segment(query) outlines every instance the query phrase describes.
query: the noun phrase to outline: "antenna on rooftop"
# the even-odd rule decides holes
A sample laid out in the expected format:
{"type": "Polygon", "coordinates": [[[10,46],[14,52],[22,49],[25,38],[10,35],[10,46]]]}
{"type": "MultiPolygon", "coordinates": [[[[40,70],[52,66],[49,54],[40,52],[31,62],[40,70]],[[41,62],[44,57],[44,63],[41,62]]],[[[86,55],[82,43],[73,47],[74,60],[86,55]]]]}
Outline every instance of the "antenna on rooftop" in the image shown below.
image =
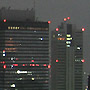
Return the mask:
{"type": "Polygon", "coordinates": [[[34,18],[36,16],[35,13],[35,9],[36,5],[35,7],[36,1],[34,0],[34,18]]]}

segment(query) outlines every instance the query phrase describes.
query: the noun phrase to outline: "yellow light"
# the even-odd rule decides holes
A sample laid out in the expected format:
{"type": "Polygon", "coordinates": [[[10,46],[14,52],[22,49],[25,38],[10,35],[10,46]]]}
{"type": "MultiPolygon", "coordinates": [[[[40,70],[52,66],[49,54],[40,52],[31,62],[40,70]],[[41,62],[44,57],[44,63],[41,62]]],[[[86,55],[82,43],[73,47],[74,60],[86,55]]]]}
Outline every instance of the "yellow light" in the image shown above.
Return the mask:
{"type": "Polygon", "coordinates": [[[32,80],[35,80],[33,77],[32,80]]]}
{"type": "Polygon", "coordinates": [[[67,37],[71,37],[71,35],[69,34],[67,34],[67,37]]]}

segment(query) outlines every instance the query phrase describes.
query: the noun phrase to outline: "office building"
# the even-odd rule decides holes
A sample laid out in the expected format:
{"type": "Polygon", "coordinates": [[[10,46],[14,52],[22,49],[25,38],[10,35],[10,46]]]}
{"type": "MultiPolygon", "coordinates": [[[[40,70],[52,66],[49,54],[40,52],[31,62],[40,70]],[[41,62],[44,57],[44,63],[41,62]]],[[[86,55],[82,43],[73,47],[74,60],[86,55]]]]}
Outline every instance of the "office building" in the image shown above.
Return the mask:
{"type": "MultiPolygon", "coordinates": [[[[49,26],[48,22],[37,22],[33,20],[25,21],[18,20],[16,19],[15,21],[8,18],[4,18],[0,23],[0,90],[49,90],[49,67],[50,69],[49,60],[49,26]]],[[[15,14],[14,10],[12,13],[14,12],[15,14]]]]}
{"type": "Polygon", "coordinates": [[[81,29],[78,30],[75,25],[72,25],[74,24],[63,22],[65,23],[63,23],[54,30],[52,31],[51,36],[51,90],[83,90],[83,61],[84,63],[83,54],[83,31],[85,30],[84,27],[81,31],[81,29]]]}

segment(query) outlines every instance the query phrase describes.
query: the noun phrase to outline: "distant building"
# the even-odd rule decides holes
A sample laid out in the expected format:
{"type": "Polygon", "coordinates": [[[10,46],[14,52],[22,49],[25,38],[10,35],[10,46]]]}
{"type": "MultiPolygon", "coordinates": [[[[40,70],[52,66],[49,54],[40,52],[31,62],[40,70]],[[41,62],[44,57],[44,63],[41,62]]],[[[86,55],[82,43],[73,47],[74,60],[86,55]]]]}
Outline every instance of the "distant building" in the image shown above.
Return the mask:
{"type": "Polygon", "coordinates": [[[52,31],[51,36],[51,90],[83,90],[83,61],[84,63],[83,54],[83,31],[85,30],[78,30],[75,25],[68,23],[62,23],[59,27],[52,31]]]}
{"type": "MultiPolygon", "coordinates": [[[[49,67],[50,69],[49,60],[49,26],[48,22],[36,22],[33,20],[35,19],[30,17],[30,21],[27,21],[25,16],[25,18],[24,19],[25,11],[23,12],[18,10],[14,12],[12,10],[8,12],[5,9],[0,11],[5,11],[5,19],[3,15],[0,24],[0,90],[49,90],[49,67]],[[23,18],[22,15],[19,19],[19,17],[17,14],[23,15],[23,18]],[[13,16],[11,16],[15,14],[16,17],[13,16]],[[8,16],[11,15],[10,17],[8,16]],[[16,14],[14,13],[16,12],[16,14]]],[[[4,15],[4,12],[0,14],[4,15]]],[[[28,11],[27,11],[28,13],[30,12],[28,11]]],[[[29,18],[29,13],[28,16],[29,18]]]]}
{"type": "Polygon", "coordinates": [[[90,90],[90,74],[88,77],[88,90],[90,90]]]}
{"type": "Polygon", "coordinates": [[[30,21],[28,22],[33,21],[35,21],[35,10],[32,8],[30,11],[29,9],[25,10],[16,10],[12,9],[9,7],[8,9],[4,7],[3,6],[0,10],[0,21],[4,20],[5,19],[9,20],[10,21],[30,21]]]}

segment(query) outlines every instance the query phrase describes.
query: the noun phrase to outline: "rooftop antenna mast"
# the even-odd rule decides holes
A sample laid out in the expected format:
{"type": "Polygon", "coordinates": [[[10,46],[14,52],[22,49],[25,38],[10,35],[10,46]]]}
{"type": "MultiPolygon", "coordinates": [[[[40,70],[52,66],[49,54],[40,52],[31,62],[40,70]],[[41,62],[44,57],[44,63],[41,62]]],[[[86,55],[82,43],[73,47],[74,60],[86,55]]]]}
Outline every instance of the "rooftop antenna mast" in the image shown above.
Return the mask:
{"type": "Polygon", "coordinates": [[[35,11],[35,7],[36,1],[34,0],[34,17],[36,16],[35,13],[36,15],[35,11]]]}

